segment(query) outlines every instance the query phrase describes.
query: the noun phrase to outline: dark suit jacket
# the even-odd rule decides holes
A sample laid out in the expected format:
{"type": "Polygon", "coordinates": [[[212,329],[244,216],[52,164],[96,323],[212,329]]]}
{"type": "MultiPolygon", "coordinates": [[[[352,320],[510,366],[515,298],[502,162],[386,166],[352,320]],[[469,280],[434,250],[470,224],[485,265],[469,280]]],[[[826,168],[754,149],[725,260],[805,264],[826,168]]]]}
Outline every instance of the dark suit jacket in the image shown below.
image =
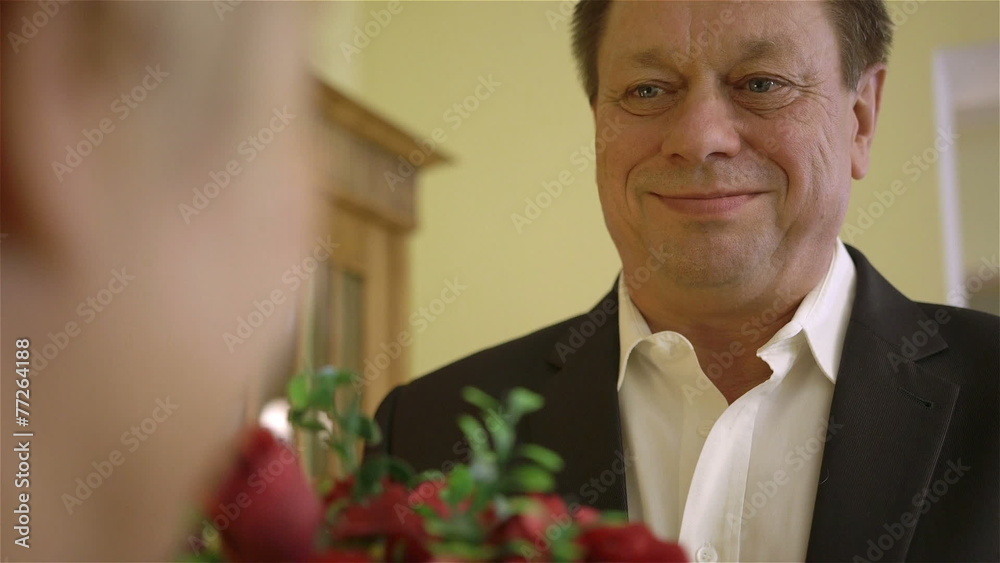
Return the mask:
{"type": "MultiPolygon", "coordinates": [[[[838,430],[825,445],[807,558],[816,561],[945,561],[1000,561],[1000,476],[1000,399],[1000,320],[996,316],[946,306],[912,302],[890,285],[856,249],[848,248],[857,268],[857,287],[830,412],[838,430]]],[[[617,290],[613,290],[591,312],[470,356],[390,392],[376,415],[384,433],[383,448],[420,469],[449,469],[449,462],[464,461],[470,450],[455,424],[459,413],[475,411],[461,399],[460,389],[471,384],[498,398],[515,385],[533,389],[546,398],[545,408],[522,421],[517,439],[550,447],[566,460],[566,467],[557,477],[557,491],[569,500],[605,509],[626,510],[625,469],[616,384],[620,349],[617,315],[617,290]]]]}

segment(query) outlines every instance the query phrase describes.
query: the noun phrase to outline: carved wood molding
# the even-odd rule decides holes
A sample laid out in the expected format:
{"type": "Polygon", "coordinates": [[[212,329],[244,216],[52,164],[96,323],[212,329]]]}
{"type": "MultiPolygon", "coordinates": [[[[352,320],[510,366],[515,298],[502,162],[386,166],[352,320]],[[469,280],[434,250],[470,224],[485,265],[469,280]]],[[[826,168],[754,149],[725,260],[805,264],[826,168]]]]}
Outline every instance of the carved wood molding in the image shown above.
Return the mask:
{"type": "Polygon", "coordinates": [[[365,213],[399,231],[411,231],[417,224],[415,208],[416,178],[421,171],[433,165],[449,162],[450,158],[425,139],[422,143],[415,137],[333,87],[316,79],[316,90],[320,121],[320,134],[325,189],[337,203],[365,213]]]}

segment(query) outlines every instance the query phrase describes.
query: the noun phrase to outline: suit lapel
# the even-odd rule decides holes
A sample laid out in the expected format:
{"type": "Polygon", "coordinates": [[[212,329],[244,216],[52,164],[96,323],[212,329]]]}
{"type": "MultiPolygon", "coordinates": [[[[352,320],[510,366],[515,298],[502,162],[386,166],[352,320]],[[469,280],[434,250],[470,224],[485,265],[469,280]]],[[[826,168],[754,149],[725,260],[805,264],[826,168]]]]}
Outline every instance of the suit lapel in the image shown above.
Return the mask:
{"type": "Polygon", "coordinates": [[[589,314],[574,320],[564,337],[558,341],[548,359],[558,371],[538,389],[545,399],[545,407],[526,419],[526,441],[549,447],[559,453],[565,462],[565,468],[557,476],[557,492],[571,503],[575,502],[605,510],[626,510],[625,477],[626,460],[623,454],[616,383],[619,357],[618,305],[617,285],[589,314]]]}
{"type": "Polygon", "coordinates": [[[923,504],[922,494],[929,486],[958,392],[958,386],[919,367],[919,360],[948,348],[937,332],[938,319],[928,318],[921,308],[894,289],[855,248],[849,248],[857,270],[857,289],[831,406],[831,427],[834,431],[824,449],[807,559],[813,561],[890,560],[904,560],[923,504]]]}

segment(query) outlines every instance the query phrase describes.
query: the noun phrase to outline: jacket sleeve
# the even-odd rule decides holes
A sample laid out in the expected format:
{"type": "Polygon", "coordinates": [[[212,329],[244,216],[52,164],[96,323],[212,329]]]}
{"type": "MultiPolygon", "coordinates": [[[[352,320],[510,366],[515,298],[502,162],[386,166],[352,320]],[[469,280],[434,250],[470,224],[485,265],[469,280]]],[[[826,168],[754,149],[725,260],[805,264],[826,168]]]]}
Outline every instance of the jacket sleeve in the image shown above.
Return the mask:
{"type": "Polygon", "coordinates": [[[392,439],[393,421],[396,409],[396,404],[404,386],[397,386],[391,390],[389,394],[384,398],[377,410],[375,416],[375,421],[380,431],[381,437],[381,441],[377,443],[365,443],[364,458],[367,459],[371,456],[377,454],[392,455],[392,439]]]}

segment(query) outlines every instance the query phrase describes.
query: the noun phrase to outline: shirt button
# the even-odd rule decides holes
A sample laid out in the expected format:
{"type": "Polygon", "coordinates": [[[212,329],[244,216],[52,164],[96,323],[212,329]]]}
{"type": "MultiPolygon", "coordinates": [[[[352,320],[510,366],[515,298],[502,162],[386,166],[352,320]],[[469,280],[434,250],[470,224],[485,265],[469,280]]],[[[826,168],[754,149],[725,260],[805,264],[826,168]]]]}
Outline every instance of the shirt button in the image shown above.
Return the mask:
{"type": "Polygon", "coordinates": [[[697,431],[698,435],[704,438],[708,436],[712,429],[714,425],[715,421],[708,421],[703,423],[698,427],[697,431]]]}
{"type": "Polygon", "coordinates": [[[705,545],[697,550],[696,555],[697,562],[713,563],[718,561],[718,555],[714,548],[710,545],[705,545]]]}

